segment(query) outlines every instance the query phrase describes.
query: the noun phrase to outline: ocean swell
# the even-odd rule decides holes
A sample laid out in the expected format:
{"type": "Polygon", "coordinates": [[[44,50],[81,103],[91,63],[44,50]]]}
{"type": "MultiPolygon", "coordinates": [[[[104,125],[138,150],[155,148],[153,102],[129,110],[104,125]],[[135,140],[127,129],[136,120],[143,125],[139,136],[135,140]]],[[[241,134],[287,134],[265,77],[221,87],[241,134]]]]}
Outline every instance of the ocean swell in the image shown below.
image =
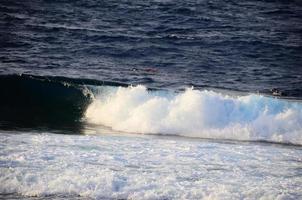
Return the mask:
{"type": "Polygon", "coordinates": [[[148,91],[146,87],[140,85],[133,87],[100,87],[94,88],[95,92],[95,96],[93,101],[89,106],[85,114],[86,120],[90,123],[108,126],[115,130],[127,132],[150,134],[178,135],[183,136],[203,138],[224,139],[255,141],[262,141],[297,144],[302,145],[302,106],[301,102],[284,100],[260,95],[252,94],[243,96],[229,95],[207,90],[200,91],[192,89],[188,89],[181,93],[161,91],[148,91]]]}

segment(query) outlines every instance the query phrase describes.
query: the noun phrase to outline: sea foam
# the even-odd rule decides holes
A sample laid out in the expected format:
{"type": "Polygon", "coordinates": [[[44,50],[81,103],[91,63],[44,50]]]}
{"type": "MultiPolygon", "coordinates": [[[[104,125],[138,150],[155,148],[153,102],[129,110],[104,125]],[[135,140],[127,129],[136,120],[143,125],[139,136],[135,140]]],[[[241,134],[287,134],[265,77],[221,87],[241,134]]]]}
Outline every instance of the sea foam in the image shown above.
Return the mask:
{"type": "Polygon", "coordinates": [[[13,199],[95,199],[99,200],[110,199],[133,199],[137,200],[174,199],[203,199],[207,200],[242,199],[256,200],[261,199],[277,199],[281,200],[296,199],[301,199],[302,195],[301,172],[302,150],[298,148],[289,146],[281,148],[277,145],[267,145],[259,144],[205,141],[195,141],[173,137],[167,138],[138,135],[131,137],[127,135],[115,135],[105,134],[80,136],[82,135],[67,135],[47,133],[34,133],[6,132],[1,131],[0,144],[1,149],[0,160],[0,199],[5,199],[11,195],[13,199]]]}
{"type": "Polygon", "coordinates": [[[140,85],[135,87],[131,86],[126,88],[120,87],[100,87],[96,90],[94,100],[88,108],[86,112],[86,118],[89,123],[98,124],[108,126],[115,130],[134,133],[175,135],[204,138],[212,138],[255,141],[261,140],[264,141],[285,143],[302,144],[302,103],[254,94],[242,96],[229,95],[207,90],[201,91],[190,88],[180,93],[160,91],[148,91],[146,87],[140,85]]]}

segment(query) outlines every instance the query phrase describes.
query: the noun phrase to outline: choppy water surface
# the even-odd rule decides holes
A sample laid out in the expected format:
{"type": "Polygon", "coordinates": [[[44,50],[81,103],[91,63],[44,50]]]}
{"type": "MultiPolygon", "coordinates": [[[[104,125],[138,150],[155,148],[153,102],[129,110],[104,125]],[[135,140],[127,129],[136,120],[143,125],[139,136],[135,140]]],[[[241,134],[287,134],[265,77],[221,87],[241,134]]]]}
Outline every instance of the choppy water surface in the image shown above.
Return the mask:
{"type": "Polygon", "coordinates": [[[98,1],[94,0],[82,1],[26,1],[20,2],[3,0],[0,4],[0,32],[1,38],[0,61],[2,73],[27,73],[39,75],[58,75],[72,77],[83,77],[101,80],[108,80],[135,84],[139,83],[162,88],[182,88],[188,85],[194,85],[198,87],[215,87],[254,92],[258,91],[267,92],[273,88],[279,88],[285,95],[301,97],[302,63],[301,49],[302,5],[300,1],[247,1],[243,2],[218,0],[212,1],[182,1],[178,0],[152,1],[98,1]]]}

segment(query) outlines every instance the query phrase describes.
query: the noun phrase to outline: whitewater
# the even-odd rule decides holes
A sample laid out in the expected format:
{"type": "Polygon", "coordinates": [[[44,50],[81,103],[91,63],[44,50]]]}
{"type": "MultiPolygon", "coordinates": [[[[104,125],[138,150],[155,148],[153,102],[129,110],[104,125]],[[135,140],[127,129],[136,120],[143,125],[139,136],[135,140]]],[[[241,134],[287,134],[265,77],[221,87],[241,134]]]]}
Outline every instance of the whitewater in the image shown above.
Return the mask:
{"type": "Polygon", "coordinates": [[[302,151],[301,147],[276,145],[261,143],[250,143],[193,139],[144,135],[126,134],[110,134],[103,129],[104,134],[90,135],[65,135],[46,132],[1,132],[0,143],[0,175],[0,198],[45,199],[184,199],[285,199],[302,199],[302,180],[301,175],[302,151]]]}
{"type": "Polygon", "coordinates": [[[87,110],[85,116],[88,122],[110,127],[115,130],[133,133],[172,135],[203,138],[240,140],[251,141],[264,141],[302,145],[302,104],[298,101],[290,101],[283,99],[255,94],[230,94],[205,90],[202,91],[189,88],[183,92],[163,91],[148,91],[145,86],[139,85],[138,86],[120,87],[94,87],[94,100],[87,110]]]}

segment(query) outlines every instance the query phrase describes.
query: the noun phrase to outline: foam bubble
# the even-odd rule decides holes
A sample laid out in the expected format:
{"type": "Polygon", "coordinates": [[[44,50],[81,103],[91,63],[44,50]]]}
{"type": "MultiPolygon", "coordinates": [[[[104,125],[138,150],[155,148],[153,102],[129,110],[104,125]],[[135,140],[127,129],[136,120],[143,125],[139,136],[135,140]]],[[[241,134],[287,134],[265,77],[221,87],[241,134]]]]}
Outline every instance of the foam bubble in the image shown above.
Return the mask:
{"type": "Polygon", "coordinates": [[[86,117],[88,122],[108,126],[119,131],[149,134],[169,134],[193,137],[229,139],[240,140],[264,140],[274,142],[281,142],[298,144],[302,144],[302,104],[298,102],[292,102],[275,98],[252,94],[244,96],[231,96],[207,90],[201,91],[192,89],[188,89],[184,92],[180,93],[158,92],[150,92],[144,86],[140,86],[126,88],[102,87],[96,95],[94,101],[88,108],[86,112],[86,117]]]}

